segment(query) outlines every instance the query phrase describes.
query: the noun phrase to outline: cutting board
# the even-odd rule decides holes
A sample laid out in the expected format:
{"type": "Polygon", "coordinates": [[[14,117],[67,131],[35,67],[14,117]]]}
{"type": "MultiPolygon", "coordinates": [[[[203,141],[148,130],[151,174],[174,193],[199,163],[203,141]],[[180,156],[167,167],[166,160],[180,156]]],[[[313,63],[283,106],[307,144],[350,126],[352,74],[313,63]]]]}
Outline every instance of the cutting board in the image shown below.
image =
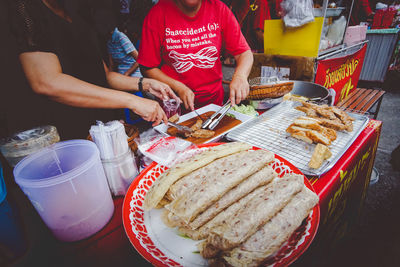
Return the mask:
{"type": "MultiPolygon", "coordinates": [[[[169,127],[167,131],[168,134],[172,136],[176,136],[191,142],[195,144],[200,144],[206,142],[211,139],[228,131],[234,127],[241,123],[241,121],[230,116],[225,115],[221,120],[218,125],[214,128],[215,133],[213,137],[209,138],[193,138],[195,137],[183,138],[178,135],[178,131],[177,129],[173,127],[169,127]]],[[[179,124],[185,126],[190,127],[199,119],[197,116],[187,120],[179,123],[179,124]]],[[[216,112],[212,111],[208,111],[208,112],[200,114],[204,121],[210,117],[210,116],[216,112]]]]}

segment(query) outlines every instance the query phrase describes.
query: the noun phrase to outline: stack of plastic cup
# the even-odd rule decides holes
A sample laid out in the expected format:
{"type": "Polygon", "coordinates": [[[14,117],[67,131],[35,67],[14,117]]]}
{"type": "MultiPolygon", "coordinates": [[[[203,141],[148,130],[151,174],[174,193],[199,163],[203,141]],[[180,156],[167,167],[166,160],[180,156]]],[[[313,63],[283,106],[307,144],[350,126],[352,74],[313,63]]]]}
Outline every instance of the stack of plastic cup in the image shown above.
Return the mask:
{"type": "Polygon", "coordinates": [[[123,124],[118,121],[112,121],[105,124],[99,121],[97,125],[93,125],[89,131],[92,138],[100,150],[100,155],[111,193],[115,196],[121,196],[125,195],[131,183],[138,174],[139,174],[134,155],[128,144],[127,137],[123,124]]]}

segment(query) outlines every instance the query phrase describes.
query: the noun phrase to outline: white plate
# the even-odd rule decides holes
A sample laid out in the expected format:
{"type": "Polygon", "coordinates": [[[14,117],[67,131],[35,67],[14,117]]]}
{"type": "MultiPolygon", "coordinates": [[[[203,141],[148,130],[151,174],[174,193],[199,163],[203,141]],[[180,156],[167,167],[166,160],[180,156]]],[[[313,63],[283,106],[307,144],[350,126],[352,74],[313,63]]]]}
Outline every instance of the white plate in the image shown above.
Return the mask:
{"type": "MultiPolygon", "coordinates": [[[[254,118],[254,117],[237,112],[233,110],[231,110],[226,114],[231,114],[235,116],[235,118],[241,121],[242,123],[224,132],[219,135],[217,135],[210,139],[204,142],[205,143],[210,143],[215,142],[219,140],[230,131],[231,131],[239,126],[243,123],[248,121],[254,118]]],[[[196,110],[198,114],[202,115],[203,114],[212,111],[216,112],[222,107],[214,104],[210,104],[208,105],[196,110]]],[[[190,119],[197,116],[196,112],[191,112],[184,115],[182,115],[177,123],[180,123],[190,119]]],[[[169,127],[163,124],[163,123],[153,128],[157,131],[168,136],[167,131],[169,127]]]]}

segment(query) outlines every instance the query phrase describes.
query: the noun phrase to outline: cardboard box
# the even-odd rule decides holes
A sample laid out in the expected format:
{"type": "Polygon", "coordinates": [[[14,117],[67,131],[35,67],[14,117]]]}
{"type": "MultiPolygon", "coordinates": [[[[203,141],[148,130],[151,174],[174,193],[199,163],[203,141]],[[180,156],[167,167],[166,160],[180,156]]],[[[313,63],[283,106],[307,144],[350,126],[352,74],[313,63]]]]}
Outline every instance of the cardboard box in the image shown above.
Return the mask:
{"type": "Polygon", "coordinates": [[[347,27],[347,28],[344,39],[344,44],[346,44],[348,46],[358,43],[365,40],[366,38],[367,25],[357,25],[355,26],[351,26],[347,27]]]}

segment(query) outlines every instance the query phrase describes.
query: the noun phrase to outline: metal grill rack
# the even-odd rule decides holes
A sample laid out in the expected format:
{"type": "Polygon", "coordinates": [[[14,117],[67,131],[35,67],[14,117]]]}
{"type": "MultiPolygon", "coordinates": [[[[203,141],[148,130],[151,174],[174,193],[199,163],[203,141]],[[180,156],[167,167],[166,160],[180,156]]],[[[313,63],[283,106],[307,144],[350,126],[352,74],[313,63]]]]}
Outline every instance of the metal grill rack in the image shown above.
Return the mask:
{"type": "Polygon", "coordinates": [[[258,147],[267,149],[272,152],[286,159],[299,169],[305,174],[311,176],[320,176],[331,168],[337,162],[358,136],[368,123],[369,119],[367,116],[357,114],[349,113],[355,119],[352,132],[337,132],[337,138],[329,147],[332,153],[332,157],[323,163],[319,169],[312,169],[307,166],[314,150],[315,144],[308,144],[292,137],[286,131],[287,127],[298,117],[306,115],[302,112],[293,108],[301,103],[293,101],[285,101],[264,113],[260,116],[243,124],[234,130],[228,133],[226,137],[228,140],[245,142],[258,147]]]}

